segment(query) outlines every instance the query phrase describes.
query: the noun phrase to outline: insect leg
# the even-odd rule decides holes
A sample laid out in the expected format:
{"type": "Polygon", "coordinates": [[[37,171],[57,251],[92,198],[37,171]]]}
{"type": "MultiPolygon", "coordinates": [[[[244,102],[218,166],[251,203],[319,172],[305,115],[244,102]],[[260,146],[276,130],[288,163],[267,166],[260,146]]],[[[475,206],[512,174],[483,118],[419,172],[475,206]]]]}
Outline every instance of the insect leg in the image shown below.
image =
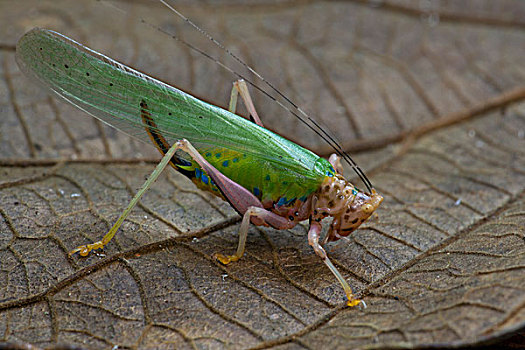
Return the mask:
{"type": "Polygon", "coordinates": [[[184,139],[177,142],[181,146],[181,150],[189,154],[211,178],[224,196],[228,201],[243,217],[239,233],[239,241],[237,250],[235,254],[231,256],[227,256],[220,254],[216,254],[215,257],[224,264],[237,260],[243,255],[245,244],[250,222],[259,225],[269,225],[277,229],[285,229],[294,227],[297,222],[278,215],[265,209],[259,199],[243,187],[224,175],[214,167],[193,147],[189,141],[184,139]]]}
{"type": "Polygon", "coordinates": [[[351,288],[345,279],[338,270],[332,263],[328,257],[323,247],[319,244],[319,240],[322,227],[319,222],[311,221],[310,227],[308,235],[308,239],[309,243],[313,248],[316,253],[323,261],[328,267],[337,279],[341,284],[343,288],[347,298],[347,305],[351,307],[355,306],[361,303],[366,306],[362,300],[354,298],[354,296],[351,288]]]}
{"type": "Polygon", "coordinates": [[[230,97],[229,106],[228,110],[232,113],[236,113],[237,100],[238,96],[238,90],[235,85],[235,81],[234,84],[232,88],[230,97]]]}
{"type": "Polygon", "coordinates": [[[247,211],[244,213],[243,218],[239,232],[239,241],[236,253],[233,255],[224,255],[217,252],[214,256],[215,258],[225,265],[238,260],[244,255],[245,245],[250,223],[253,218],[257,218],[277,229],[285,229],[295,227],[295,222],[262,208],[253,206],[255,207],[249,207],[247,211]]]}
{"type": "Polygon", "coordinates": [[[334,153],[329,157],[329,161],[336,171],[338,173],[342,175],[343,174],[343,170],[340,159],[342,158],[335,153],[334,153]]]}
{"type": "Polygon", "coordinates": [[[182,147],[176,142],[166,153],[160,162],[140,189],[116,222],[105,236],[99,241],[89,244],[80,246],[69,252],[70,256],[78,252],[82,256],[87,256],[92,250],[101,249],[110,242],[123,222],[140,199],[162,172],[170,162],[177,149],[182,147]]]}
{"type": "Polygon", "coordinates": [[[256,111],[247,86],[244,80],[241,79],[234,82],[231,94],[229,107],[229,111],[233,113],[236,111],[237,99],[238,94],[240,94],[243,101],[250,114],[250,119],[259,126],[264,127],[256,111]]]}

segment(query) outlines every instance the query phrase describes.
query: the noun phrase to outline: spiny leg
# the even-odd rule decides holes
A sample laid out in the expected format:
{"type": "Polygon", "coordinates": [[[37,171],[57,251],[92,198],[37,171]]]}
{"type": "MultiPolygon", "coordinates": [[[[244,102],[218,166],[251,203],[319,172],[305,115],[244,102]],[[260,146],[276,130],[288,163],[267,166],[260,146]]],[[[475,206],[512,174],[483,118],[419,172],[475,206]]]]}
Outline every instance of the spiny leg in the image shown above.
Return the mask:
{"type": "Polygon", "coordinates": [[[256,111],[247,86],[244,80],[240,79],[240,80],[234,82],[230,97],[229,110],[230,112],[235,113],[236,109],[237,101],[238,94],[240,94],[242,99],[243,99],[244,103],[250,114],[250,119],[259,126],[264,127],[256,111]]]}
{"type": "Polygon", "coordinates": [[[319,243],[320,233],[322,228],[319,222],[312,221],[310,227],[308,235],[308,239],[309,243],[313,248],[316,253],[323,261],[328,267],[337,279],[341,284],[343,288],[347,298],[347,305],[351,307],[355,306],[362,303],[365,308],[366,304],[361,300],[354,297],[353,292],[351,288],[345,279],[338,270],[332,263],[328,257],[323,247],[319,243]]]}
{"type": "Polygon", "coordinates": [[[126,218],[127,218],[131,211],[138,202],[142,196],[156,180],[168,164],[175,153],[175,152],[182,147],[176,142],[168,151],[143,185],[131,201],[128,206],[106,235],[99,241],[89,244],[80,246],[69,252],[70,256],[78,252],[82,256],[87,256],[92,250],[101,249],[110,242],[126,218]]]}

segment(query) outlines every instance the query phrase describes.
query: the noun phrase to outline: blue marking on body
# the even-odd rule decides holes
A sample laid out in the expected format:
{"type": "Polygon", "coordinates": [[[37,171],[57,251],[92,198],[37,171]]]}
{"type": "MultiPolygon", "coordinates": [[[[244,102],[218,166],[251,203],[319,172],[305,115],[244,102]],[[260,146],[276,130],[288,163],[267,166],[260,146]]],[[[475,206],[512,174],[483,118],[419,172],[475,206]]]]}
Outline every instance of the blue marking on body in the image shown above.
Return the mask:
{"type": "Polygon", "coordinates": [[[227,160],[223,162],[222,165],[224,167],[228,167],[229,163],[229,161],[227,160]]]}
{"type": "Polygon", "coordinates": [[[335,172],[334,168],[330,165],[329,168],[331,172],[335,172]]]}
{"type": "Polygon", "coordinates": [[[332,173],[329,171],[327,171],[326,174],[328,177],[333,177],[333,173],[332,173]]]}
{"type": "Polygon", "coordinates": [[[186,160],[179,158],[179,162],[180,161],[182,166],[191,166],[192,164],[192,163],[186,160]]]}
{"type": "Polygon", "coordinates": [[[210,157],[212,154],[209,152],[208,151],[205,155],[206,157],[210,157]]]}
{"type": "Polygon", "coordinates": [[[281,197],[277,203],[277,206],[281,206],[285,204],[287,200],[286,197],[281,197]]]}
{"type": "Polygon", "coordinates": [[[203,172],[201,179],[203,183],[208,184],[209,179],[208,176],[206,176],[203,172]]]}
{"type": "Polygon", "coordinates": [[[266,175],[265,179],[266,181],[270,181],[271,180],[270,175],[266,175]]]}
{"type": "Polygon", "coordinates": [[[231,160],[235,163],[238,162],[239,159],[237,158],[233,158],[233,160],[231,160]]]}
{"type": "Polygon", "coordinates": [[[259,188],[255,187],[253,189],[253,193],[255,196],[259,196],[260,195],[260,191],[259,188]]]}
{"type": "Polygon", "coordinates": [[[220,153],[218,153],[214,156],[216,156],[216,158],[221,158],[222,154],[220,153]]]}
{"type": "Polygon", "coordinates": [[[286,197],[281,197],[277,203],[277,206],[287,205],[293,202],[296,198],[287,199],[286,197]]]}
{"type": "Polygon", "coordinates": [[[358,191],[356,189],[352,189],[352,193],[354,196],[358,194],[358,191]]]}
{"type": "Polygon", "coordinates": [[[201,169],[197,168],[195,170],[195,176],[196,178],[200,178],[202,174],[202,173],[201,169]]]}

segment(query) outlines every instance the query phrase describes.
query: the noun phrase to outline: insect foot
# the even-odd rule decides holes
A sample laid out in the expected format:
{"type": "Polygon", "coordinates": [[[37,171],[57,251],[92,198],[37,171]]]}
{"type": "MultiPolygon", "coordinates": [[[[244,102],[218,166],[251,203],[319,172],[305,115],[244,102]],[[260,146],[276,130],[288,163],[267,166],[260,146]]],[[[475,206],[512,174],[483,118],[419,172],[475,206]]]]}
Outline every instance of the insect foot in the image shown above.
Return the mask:
{"type": "Polygon", "coordinates": [[[229,263],[234,262],[240,259],[240,257],[235,255],[224,255],[219,253],[215,253],[213,257],[224,265],[228,265],[229,263]]]}
{"type": "Polygon", "coordinates": [[[351,307],[358,306],[359,306],[360,309],[362,307],[363,309],[367,308],[367,307],[366,303],[362,300],[360,299],[356,299],[352,297],[352,299],[348,299],[347,302],[347,306],[351,307]]]}
{"type": "Polygon", "coordinates": [[[80,246],[75,249],[71,250],[67,255],[71,256],[78,252],[80,256],[87,257],[92,250],[103,249],[104,245],[103,241],[98,241],[91,244],[84,245],[80,246]]]}

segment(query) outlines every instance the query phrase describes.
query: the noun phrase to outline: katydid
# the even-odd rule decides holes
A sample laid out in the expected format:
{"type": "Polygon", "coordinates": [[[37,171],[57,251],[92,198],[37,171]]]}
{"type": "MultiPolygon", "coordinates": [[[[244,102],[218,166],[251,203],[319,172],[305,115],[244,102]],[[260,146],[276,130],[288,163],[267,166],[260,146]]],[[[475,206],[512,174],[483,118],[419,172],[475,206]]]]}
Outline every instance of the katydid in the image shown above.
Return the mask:
{"type": "Polygon", "coordinates": [[[243,217],[239,232],[239,245],[234,255],[216,254],[216,258],[224,265],[237,260],[243,255],[249,225],[270,226],[276,229],[288,229],[309,218],[308,242],[342,285],[350,306],[358,305],[362,300],[355,298],[349,285],[327,256],[322,244],[347,236],[366,220],[379,206],[383,199],[371,186],[368,192],[359,190],[344,178],[338,156],[334,154],[327,160],[264,128],[251,100],[246,84],[239,80],[233,86],[229,111],[204,102],[180,90],[132,69],[53,31],[35,28],[24,35],[16,46],[16,59],[22,71],[35,78],[67,101],[104,122],[145,142],[152,142],[164,157],[116,223],[101,241],[78,247],[70,252],[86,256],[94,249],[99,249],[108,244],[130,211],[168,163],[202,189],[223,198],[243,217]],[[235,114],[237,98],[239,94],[250,113],[252,121],[235,114]],[[324,241],[320,243],[321,220],[329,216],[334,218],[324,241]]]}

